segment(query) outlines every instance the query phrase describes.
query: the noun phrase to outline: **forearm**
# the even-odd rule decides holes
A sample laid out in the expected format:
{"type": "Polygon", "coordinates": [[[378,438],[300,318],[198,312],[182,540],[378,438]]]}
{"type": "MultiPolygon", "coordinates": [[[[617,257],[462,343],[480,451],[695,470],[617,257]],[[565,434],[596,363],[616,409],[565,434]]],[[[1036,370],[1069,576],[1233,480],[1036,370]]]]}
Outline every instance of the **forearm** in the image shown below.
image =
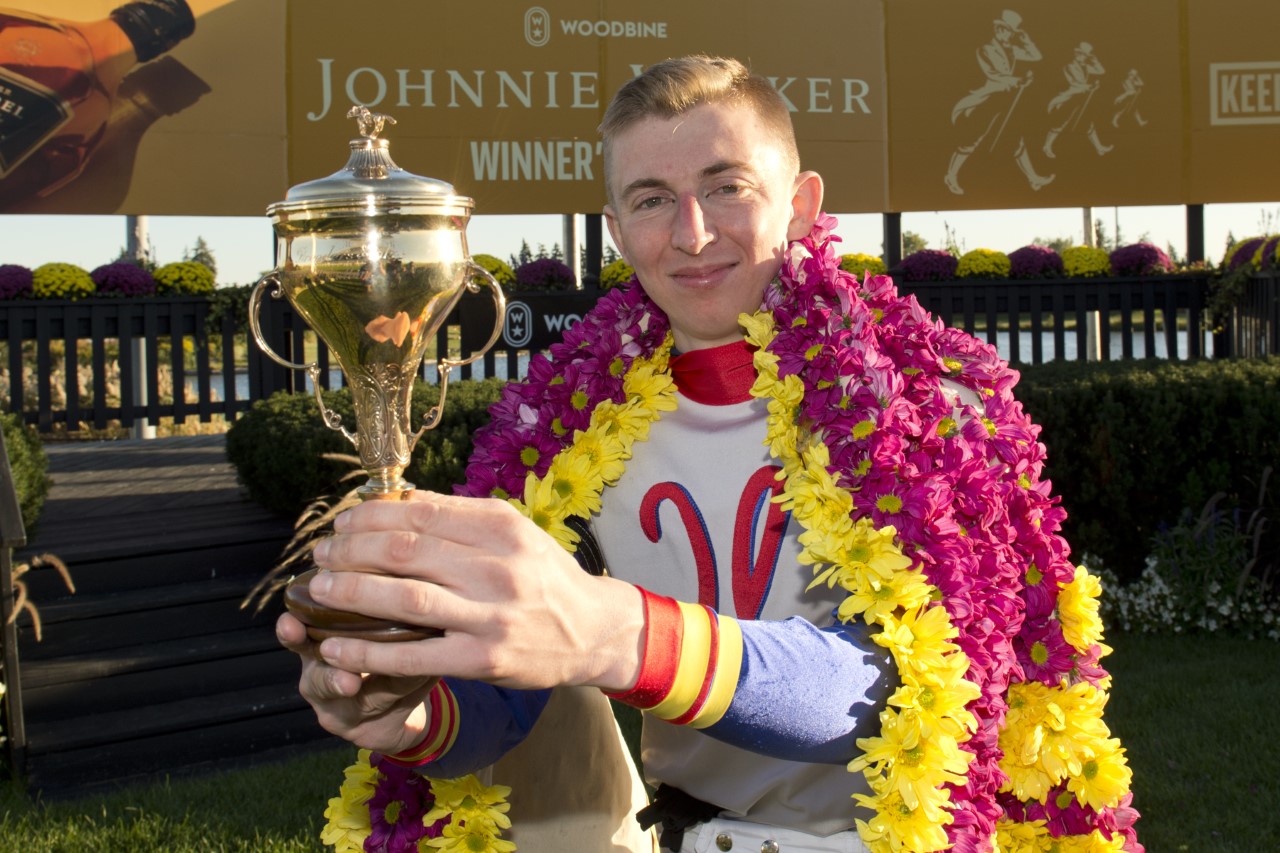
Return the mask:
{"type": "Polygon", "coordinates": [[[820,629],[799,617],[780,622],[742,621],[716,614],[700,605],[683,604],[645,592],[646,630],[643,666],[635,687],[614,697],[669,723],[703,729],[708,735],[743,748],[784,759],[826,763],[847,762],[856,751],[855,739],[872,734],[880,711],[897,684],[896,671],[887,652],[874,644],[858,625],[820,629]]]}

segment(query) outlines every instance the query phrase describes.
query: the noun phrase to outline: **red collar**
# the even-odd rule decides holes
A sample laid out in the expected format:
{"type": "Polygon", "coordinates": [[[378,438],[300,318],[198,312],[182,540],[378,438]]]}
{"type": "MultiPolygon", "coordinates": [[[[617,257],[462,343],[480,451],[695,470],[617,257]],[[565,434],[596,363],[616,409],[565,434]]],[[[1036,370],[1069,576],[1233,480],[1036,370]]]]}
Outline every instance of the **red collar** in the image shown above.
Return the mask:
{"type": "Polygon", "coordinates": [[[752,400],[750,390],[756,377],[753,361],[753,349],[744,340],[730,344],[678,354],[671,358],[670,365],[677,390],[684,396],[698,403],[716,406],[735,404],[752,400]]]}

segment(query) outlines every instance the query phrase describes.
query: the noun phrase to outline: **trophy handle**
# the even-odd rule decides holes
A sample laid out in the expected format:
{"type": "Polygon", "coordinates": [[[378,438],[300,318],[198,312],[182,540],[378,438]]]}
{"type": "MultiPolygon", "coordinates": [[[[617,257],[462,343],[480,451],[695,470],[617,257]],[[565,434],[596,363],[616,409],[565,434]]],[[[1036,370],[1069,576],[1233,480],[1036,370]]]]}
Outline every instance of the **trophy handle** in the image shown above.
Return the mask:
{"type": "Polygon", "coordinates": [[[435,427],[439,423],[443,410],[450,372],[453,368],[468,365],[483,357],[493,346],[501,335],[505,324],[506,299],[501,286],[493,275],[474,261],[470,261],[465,288],[471,293],[478,293],[482,285],[487,285],[491,290],[496,313],[495,326],[489,339],[479,351],[465,359],[454,359],[443,357],[437,359],[437,369],[440,390],[438,404],[424,414],[424,424],[414,436],[410,445],[411,450],[424,432],[435,427]],[[478,276],[482,281],[476,282],[478,276]]]}
{"type": "Polygon", "coordinates": [[[315,398],[325,425],[329,428],[342,433],[354,447],[359,447],[357,435],[344,427],[341,422],[341,416],[326,407],[321,395],[320,370],[318,363],[300,364],[288,361],[276,353],[262,333],[259,320],[260,307],[263,293],[268,285],[273,285],[272,298],[279,299],[283,294],[279,280],[273,271],[259,279],[251,292],[248,304],[248,316],[251,332],[257,345],[263,353],[278,364],[290,369],[305,370],[311,382],[315,398]]]}

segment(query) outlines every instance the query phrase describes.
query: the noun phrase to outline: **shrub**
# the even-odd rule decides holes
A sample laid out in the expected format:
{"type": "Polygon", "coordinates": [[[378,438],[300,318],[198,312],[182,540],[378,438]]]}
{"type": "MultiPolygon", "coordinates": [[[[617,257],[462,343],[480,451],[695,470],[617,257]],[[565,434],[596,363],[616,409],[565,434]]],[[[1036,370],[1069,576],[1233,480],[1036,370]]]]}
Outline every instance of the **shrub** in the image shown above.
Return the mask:
{"type": "Polygon", "coordinates": [[[180,261],[163,265],[155,271],[156,293],[163,295],[206,295],[213,292],[215,288],[213,272],[204,264],[194,261],[180,261]]]}
{"type": "Polygon", "coordinates": [[[1050,247],[1031,244],[1018,249],[1009,254],[1010,268],[1010,277],[1014,279],[1034,279],[1059,277],[1063,275],[1064,269],[1062,258],[1057,251],[1050,247]]]}
{"type": "MultiPolygon", "coordinates": [[[[1014,391],[1031,418],[1042,426],[1041,440],[1048,450],[1045,478],[1050,479],[1068,514],[1063,533],[1075,552],[1096,554],[1124,580],[1135,580],[1145,565],[1149,543],[1161,528],[1176,524],[1186,508],[1201,508],[1215,492],[1225,492],[1230,505],[1247,506],[1258,493],[1258,477],[1280,458],[1280,434],[1273,427],[1280,419],[1280,357],[1251,360],[1179,362],[1154,359],[1119,362],[1054,362],[1020,368],[1023,377],[1014,391]]],[[[1273,532],[1266,532],[1266,551],[1274,561],[1278,550],[1273,532]]],[[[1269,517],[1280,518],[1280,506],[1269,506],[1269,517]]]]}
{"type": "Polygon", "coordinates": [[[0,300],[7,299],[30,298],[32,294],[33,272],[29,269],[21,265],[5,264],[0,266],[0,300]]]}
{"type": "Polygon", "coordinates": [[[618,258],[602,268],[600,276],[600,289],[605,291],[627,283],[634,275],[634,269],[624,258],[618,258]]]}
{"type": "Polygon", "coordinates": [[[43,264],[34,270],[32,285],[33,295],[37,298],[74,300],[94,293],[95,285],[88,272],[76,265],[56,262],[43,264]]]}
{"type": "Polygon", "coordinates": [[[1280,641],[1280,599],[1260,574],[1259,534],[1268,521],[1259,509],[1246,514],[1238,508],[1221,507],[1222,493],[1210,499],[1198,516],[1188,508],[1176,525],[1160,530],[1151,542],[1151,552],[1140,578],[1131,584],[1104,587],[1102,615],[1111,624],[1123,630],[1150,633],[1234,633],[1250,639],[1265,638],[1280,641]]]}
{"type": "Polygon", "coordinates": [[[28,539],[32,536],[52,482],[47,475],[48,459],[37,432],[24,424],[16,414],[0,413],[0,427],[3,431],[4,442],[23,523],[28,539]]]}
{"type": "Polygon", "coordinates": [[[561,261],[551,258],[539,258],[519,266],[515,271],[517,290],[549,290],[572,289],[575,283],[573,273],[570,267],[561,261]]]}
{"type": "Polygon", "coordinates": [[[1061,252],[1065,275],[1069,277],[1098,277],[1111,275],[1110,258],[1106,250],[1100,248],[1087,246],[1072,246],[1061,252]]]}
{"type": "Polygon", "coordinates": [[[888,271],[882,259],[876,256],[864,253],[851,253],[841,256],[840,268],[855,275],[861,282],[865,275],[884,275],[888,271]]]}
{"type": "Polygon", "coordinates": [[[504,289],[509,289],[515,282],[515,273],[509,264],[495,256],[487,254],[472,255],[472,260],[491,274],[504,289]]]}
{"type": "Polygon", "coordinates": [[[958,262],[956,271],[957,277],[964,279],[1002,279],[1009,277],[1011,266],[1010,258],[1003,253],[995,250],[979,248],[967,252],[961,256],[958,262]]]}
{"type": "MultiPolygon", "coordinates": [[[[343,435],[324,427],[313,395],[281,393],[257,402],[227,430],[227,455],[251,498],[279,514],[294,515],[314,498],[337,491],[339,478],[350,469],[346,464],[320,458],[325,453],[355,453],[343,435]]],[[[496,401],[505,382],[497,379],[454,381],[450,383],[441,423],[419,440],[404,477],[421,488],[447,492],[464,477],[466,461],[471,452],[471,435],[488,420],[488,407],[496,401]]],[[[348,388],[323,393],[325,405],[342,416],[344,425],[354,429],[355,422],[348,388]]],[[[414,385],[411,407],[415,421],[438,400],[438,387],[420,382],[414,385]]]]}
{"type": "Polygon", "coordinates": [[[146,296],[154,294],[156,290],[156,281],[149,271],[133,263],[127,262],[113,262],[96,268],[90,273],[99,293],[107,295],[136,296],[146,296]]]}
{"type": "Polygon", "coordinates": [[[1138,243],[1115,249],[1109,257],[1111,267],[1114,274],[1118,276],[1142,276],[1169,272],[1173,266],[1169,257],[1165,251],[1150,243],[1138,243]]]}
{"type": "Polygon", "coordinates": [[[959,260],[947,251],[923,249],[909,255],[903,259],[901,269],[906,282],[939,281],[954,279],[959,260]]]}

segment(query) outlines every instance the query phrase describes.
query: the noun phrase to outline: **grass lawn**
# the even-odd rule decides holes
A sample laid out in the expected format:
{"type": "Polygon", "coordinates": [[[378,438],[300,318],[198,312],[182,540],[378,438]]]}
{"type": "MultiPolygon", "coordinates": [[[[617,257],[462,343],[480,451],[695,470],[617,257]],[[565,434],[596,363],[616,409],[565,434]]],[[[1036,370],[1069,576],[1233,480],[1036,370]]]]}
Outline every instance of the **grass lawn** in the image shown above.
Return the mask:
{"type": "MultiPolygon", "coordinates": [[[[1135,806],[1143,813],[1138,835],[1150,853],[1253,853],[1277,849],[1280,827],[1280,645],[1215,637],[1162,637],[1119,635],[1109,638],[1116,651],[1106,662],[1116,679],[1106,716],[1113,733],[1124,741],[1134,773],[1135,806]]],[[[288,853],[321,849],[318,838],[327,799],[335,794],[355,750],[342,748],[302,756],[283,763],[125,789],[73,800],[34,804],[16,787],[0,788],[0,853],[23,851],[123,851],[288,853]]]]}
{"type": "Polygon", "coordinates": [[[1135,807],[1143,814],[1138,835],[1150,853],[1189,851],[1197,853],[1254,853],[1280,849],[1280,643],[1212,637],[1118,635],[1108,638],[1116,652],[1104,660],[1115,679],[1105,717],[1114,734],[1124,742],[1134,775],[1135,807]]]}

